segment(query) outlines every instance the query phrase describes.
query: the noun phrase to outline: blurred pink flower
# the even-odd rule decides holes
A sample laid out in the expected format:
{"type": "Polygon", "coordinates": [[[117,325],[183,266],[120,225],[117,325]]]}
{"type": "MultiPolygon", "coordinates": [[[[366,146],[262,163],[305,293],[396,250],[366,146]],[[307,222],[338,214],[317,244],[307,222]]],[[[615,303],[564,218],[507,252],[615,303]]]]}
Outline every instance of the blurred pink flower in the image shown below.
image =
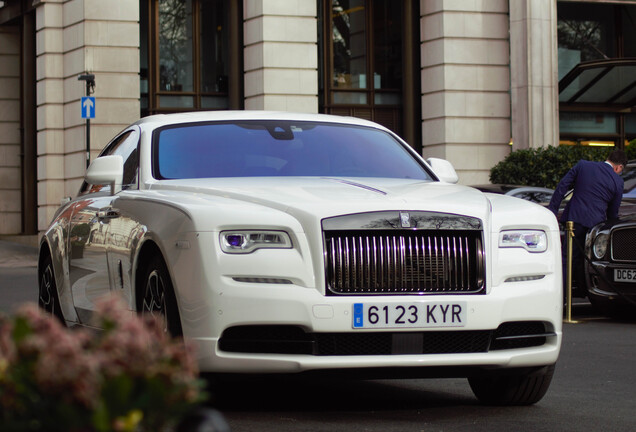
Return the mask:
{"type": "MultiPolygon", "coordinates": [[[[182,340],[172,339],[161,328],[155,320],[140,317],[128,310],[125,303],[115,296],[98,302],[95,326],[104,330],[68,329],[52,316],[45,313],[34,304],[28,304],[20,308],[12,319],[0,318],[0,425],[4,416],[23,416],[30,421],[42,415],[40,406],[32,401],[45,401],[52,406],[59,404],[75,407],[89,421],[99,417],[92,414],[97,410],[110,416],[110,428],[114,430],[132,412],[139,413],[139,430],[156,430],[160,426],[173,421],[186,411],[202,401],[204,397],[193,347],[182,340]],[[125,392],[111,388],[122,382],[135,383],[125,392]],[[153,410],[139,403],[153,397],[153,410]],[[158,393],[158,384],[164,387],[158,393]]],[[[83,431],[97,430],[91,425],[84,425],[83,431]]]]}

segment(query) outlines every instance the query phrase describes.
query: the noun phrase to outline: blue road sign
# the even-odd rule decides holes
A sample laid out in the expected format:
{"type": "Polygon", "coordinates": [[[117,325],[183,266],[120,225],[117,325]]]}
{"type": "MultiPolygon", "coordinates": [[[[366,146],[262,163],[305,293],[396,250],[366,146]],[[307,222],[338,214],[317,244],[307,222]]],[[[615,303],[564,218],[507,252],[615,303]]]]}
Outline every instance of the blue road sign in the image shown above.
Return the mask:
{"type": "Polygon", "coordinates": [[[87,119],[95,118],[95,97],[91,97],[85,96],[87,97],[82,97],[81,102],[81,112],[82,118],[87,119]]]}

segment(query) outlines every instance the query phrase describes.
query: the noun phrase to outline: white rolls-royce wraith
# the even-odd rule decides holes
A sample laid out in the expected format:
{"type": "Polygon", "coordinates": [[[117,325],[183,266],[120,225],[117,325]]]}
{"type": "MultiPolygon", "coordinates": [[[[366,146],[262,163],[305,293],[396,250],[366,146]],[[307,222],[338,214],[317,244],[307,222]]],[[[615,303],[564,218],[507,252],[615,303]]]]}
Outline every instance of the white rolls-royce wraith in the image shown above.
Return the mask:
{"type": "Polygon", "coordinates": [[[78,196],[61,207],[42,239],[39,258],[39,304],[69,325],[89,325],[99,298],[120,295],[132,311],[159,316],[167,332],[194,342],[201,370],[220,373],[256,373],[347,372],[378,376],[466,376],[480,401],[498,404],[530,404],[539,401],[548,389],[560,348],[562,333],[562,296],[559,227],[553,214],[539,205],[503,195],[487,194],[457,184],[457,175],[449,162],[439,159],[424,160],[394,133],[372,122],[336,116],[243,111],[157,115],[142,119],[120,132],[90,165],[78,196]]]}

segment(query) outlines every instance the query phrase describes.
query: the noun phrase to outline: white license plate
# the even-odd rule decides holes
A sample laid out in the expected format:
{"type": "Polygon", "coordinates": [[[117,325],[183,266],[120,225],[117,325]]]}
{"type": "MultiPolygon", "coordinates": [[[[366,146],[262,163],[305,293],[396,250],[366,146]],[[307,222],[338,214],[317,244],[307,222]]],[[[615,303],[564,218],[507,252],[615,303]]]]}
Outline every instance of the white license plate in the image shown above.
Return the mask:
{"type": "Polygon", "coordinates": [[[614,272],[614,280],[617,282],[636,282],[636,270],[620,269],[615,269],[614,272]]]}
{"type": "Polygon", "coordinates": [[[467,302],[457,301],[454,302],[383,303],[374,302],[353,304],[353,329],[379,328],[420,328],[443,327],[462,327],[466,325],[467,315],[467,302]]]}

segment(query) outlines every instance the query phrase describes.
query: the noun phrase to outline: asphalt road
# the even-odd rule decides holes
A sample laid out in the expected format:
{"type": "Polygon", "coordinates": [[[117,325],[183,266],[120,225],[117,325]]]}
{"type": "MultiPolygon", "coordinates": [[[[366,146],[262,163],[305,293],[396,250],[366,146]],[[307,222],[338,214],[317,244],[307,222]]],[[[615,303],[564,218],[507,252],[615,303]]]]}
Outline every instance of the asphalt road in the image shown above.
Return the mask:
{"type": "Polygon", "coordinates": [[[636,431],[636,372],[634,367],[636,355],[636,321],[618,322],[596,316],[588,304],[582,304],[574,308],[574,318],[584,319],[581,323],[564,325],[564,340],[555,375],[547,395],[537,405],[526,407],[491,407],[478,405],[465,379],[391,380],[365,381],[338,381],[287,379],[229,382],[217,388],[215,406],[223,412],[234,431],[399,431],[427,432],[476,431],[636,431]]]}
{"type": "MultiPolygon", "coordinates": [[[[303,379],[298,377],[285,377],[233,380],[220,383],[210,379],[209,385],[213,398],[210,403],[224,414],[233,432],[337,431],[422,432],[483,431],[487,432],[534,431],[594,431],[633,432],[636,428],[636,320],[617,321],[598,316],[588,303],[580,302],[574,307],[573,318],[581,320],[579,324],[565,324],[563,345],[552,384],[546,396],[534,406],[505,408],[481,406],[474,397],[465,379],[391,380],[360,381],[303,379]]],[[[0,311],[10,313],[19,303],[37,300],[37,283],[34,248],[18,246],[0,240],[0,311]]]]}
{"type": "Polygon", "coordinates": [[[15,307],[29,301],[37,301],[37,267],[36,248],[31,246],[24,245],[2,240],[0,240],[0,312],[9,313],[13,311],[15,307]]]}

